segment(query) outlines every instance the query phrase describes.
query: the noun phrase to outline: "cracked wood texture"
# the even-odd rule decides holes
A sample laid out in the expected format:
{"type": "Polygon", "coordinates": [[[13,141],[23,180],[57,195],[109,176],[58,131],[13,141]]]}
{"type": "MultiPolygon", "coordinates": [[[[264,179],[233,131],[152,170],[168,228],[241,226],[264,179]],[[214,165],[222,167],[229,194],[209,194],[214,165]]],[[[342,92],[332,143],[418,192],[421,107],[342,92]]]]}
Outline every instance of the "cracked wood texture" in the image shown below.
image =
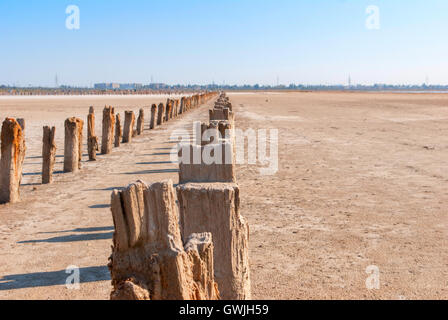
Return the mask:
{"type": "Polygon", "coordinates": [[[111,199],[111,208],[115,229],[113,240],[113,248],[108,267],[111,274],[113,289],[110,299],[117,300],[210,300],[219,299],[219,293],[214,278],[212,234],[208,233],[193,233],[182,242],[179,224],[175,190],[171,181],[166,181],[149,185],[139,181],[120,191],[114,190],[111,199]]]}
{"type": "Polygon", "coordinates": [[[87,138],[88,152],[89,160],[92,161],[96,161],[96,154],[98,150],[99,152],[99,143],[98,138],[95,133],[95,117],[94,110],[91,106],[87,119],[87,138]]]}
{"type": "Polygon", "coordinates": [[[82,137],[83,127],[84,121],[78,118],[73,117],[69,118],[65,121],[65,132],[64,155],[64,172],[75,172],[81,169],[82,149],[82,137]]]}
{"type": "Polygon", "coordinates": [[[177,191],[180,210],[181,235],[204,232],[211,232],[215,246],[214,255],[214,261],[215,267],[214,271],[215,279],[218,284],[222,300],[247,300],[251,298],[249,258],[249,226],[239,211],[240,204],[239,193],[239,187],[234,183],[190,183],[177,186],[177,191]]]}
{"type": "Polygon", "coordinates": [[[43,159],[42,168],[42,184],[49,184],[53,182],[53,176],[54,166],[56,158],[56,154],[55,133],[56,128],[54,127],[50,128],[48,125],[43,128],[43,142],[42,155],[43,159]]]}
{"type": "Polygon", "coordinates": [[[115,111],[113,107],[109,106],[110,107],[106,107],[103,109],[102,132],[102,140],[101,153],[104,154],[110,154],[112,151],[112,146],[114,139],[115,119],[115,115],[114,113],[115,111]]]}
{"type": "Polygon", "coordinates": [[[6,118],[2,124],[1,135],[1,149],[0,172],[0,204],[18,202],[20,199],[20,186],[22,178],[22,170],[26,152],[25,139],[21,125],[14,118],[6,118]]]}

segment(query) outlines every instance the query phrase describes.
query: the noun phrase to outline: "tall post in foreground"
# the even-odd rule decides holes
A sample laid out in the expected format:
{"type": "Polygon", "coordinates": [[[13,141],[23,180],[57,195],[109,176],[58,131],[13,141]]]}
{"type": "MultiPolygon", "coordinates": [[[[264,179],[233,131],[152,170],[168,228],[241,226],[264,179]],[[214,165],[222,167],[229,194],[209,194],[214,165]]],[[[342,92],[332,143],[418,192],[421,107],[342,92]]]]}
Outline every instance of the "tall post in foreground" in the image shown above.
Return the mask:
{"type": "Polygon", "coordinates": [[[183,240],[179,229],[178,212],[174,188],[172,181],[167,181],[150,185],[138,181],[120,192],[116,190],[112,193],[111,202],[111,209],[115,228],[112,252],[108,266],[111,274],[113,289],[111,296],[111,300],[212,300],[219,299],[219,293],[214,278],[212,237],[210,233],[192,234],[183,240]]]}
{"type": "Polygon", "coordinates": [[[25,156],[26,149],[25,145],[25,141],[22,129],[19,123],[14,119],[10,118],[6,118],[2,125],[1,134],[1,149],[0,172],[0,204],[16,202],[20,200],[20,190],[19,190],[22,177],[22,173],[23,163],[25,156]]]}
{"type": "Polygon", "coordinates": [[[139,115],[137,121],[137,135],[141,135],[143,133],[144,129],[144,109],[140,109],[139,111],[139,115]]]}
{"type": "Polygon", "coordinates": [[[110,106],[109,107],[105,107],[103,111],[102,134],[102,140],[101,153],[104,154],[110,154],[112,151],[112,146],[114,138],[115,120],[114,108],[110,106]]]}
{"type": "Polygon", "coordinates": [[[42,168],[42,184],[49,184],[53,182],[53,172],[55,161],[56,154],[55,133],[55,127],[50,128],[48,125],[43,128],[43,144],[42,155],[43,159],[42,168]]]}
{"type": "Polygon", "coordinates": [[[68,118],[65,122],[65,132],[64,155],[64,172],[75,172],[81,169],[82,149],[82,142],[83,120],[74,117],[68,118]]]}
{"type": "Polygon", "coordinates": [[[151,108],[151,113],[150,124],[150,128],[151,130],[155,128],[156,124],[156,117],[157,107],[154,103],[151,108]]]}
{"type": "Polygon", "coordinates": [[[249,228],[247,223],[239,211],[240,202],[238,185],[230,183],[190,183],[177,186],[177,191],[180,210],[181,231],[183,236],[192,233],[211,232],[215,246],[214,255],[214,269],[215,279],[218,285],[222,299],[227,300],[251,300],[249,257],[249,228]]]}
{"type": "Polygon", "coordinates": [[[120,146],[121,141],[122,137],[121,117],[119,113],[118,114],[116,115],[115,132],[115,136],[114,145],[116,148],[120,146]]]}
{"type": "Polygon", "coordinates": [[[95,134],[95,116],[93,107],[90,107],[89,114],[87,120],[88,120],[87,131],[87,140],[88,150],[89,160],[92,161],[96,161],[96,154],[99,149],[98,142],[98,138],[95,134]]]}
{"type": "Polygon", "coordinates": [[[135,116],[133,111],[125,111],[125,116],[123,132],[123,138],[122,142],[124,143],[128,143],[132,141],[133,133],[134,130],[135,116]]]}

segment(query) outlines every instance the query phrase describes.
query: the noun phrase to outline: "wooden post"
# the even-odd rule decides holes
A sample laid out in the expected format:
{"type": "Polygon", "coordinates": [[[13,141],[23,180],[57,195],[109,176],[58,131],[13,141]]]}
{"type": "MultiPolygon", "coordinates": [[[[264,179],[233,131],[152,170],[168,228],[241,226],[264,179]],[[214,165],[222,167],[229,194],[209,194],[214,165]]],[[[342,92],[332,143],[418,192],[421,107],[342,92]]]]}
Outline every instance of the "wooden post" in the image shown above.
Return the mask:
{"type": "Polygon", "coordinates": [[[185,101],[185,97],[182,97],[180,103],[179,116],[181,113],[182,115],[184,111],[185,101]]]}
{"type": "Polygon", "coordinates": [[[232,183],[236,182],[234,154],[234,150],[232,141],[222,140],[217,143],[213,143],[201,145],[189,144],[185,144],[181,146],[181,150],[182,156],[179,163],[179,183],[181,184],[191,182],[213,182],[232,183]],[[204,160],[204,156],[208,156],[207,162],[204,160]]]}
{"type": "Polygon", "coordinates": [[[171,106],[171,100],[169,99],[167,99],[167,102],[165,106],[166,106],[165,110],[164,121],[167,122],[169,121],[170,117],[169,118],[171,106]]]}
{"type": "Polygon", "coordinates": [[[156,124],[156,120],[157,114],[156,116],[157,108],[157,107],[154,103],[151,108],[151,112],[150,127],[151,131],[153,129],[155,129],[156,124]]]}
{"type": "Polygon", "coordinates": [[[120,146],[120,144],[122,137],[121,119],[120,113],[116,115],[115,132],[115,138],[114,145],[116,148],[120,146]]]}
{"type": "Polygon", "coordinates": [[[24,162],[26,152],[25,141],[21,125],[14,119],[10,118],[6,118],[2,125],[1,134],[1,149],[0,172],[0,204],[16,202],[20,200],[20,187],[22,176],[23,160],[24,162]]]}
{"type": "Polygon", "coordinates": [[[111,294],[111,300],[210,300],[219,299],[219,293],[214,278],[213,255],[213,241],[210,233],[192,234],[182,240],[179,224],[175,190],[171,181],[156,183],[149,186],[139,180],[120,192],[116,190],[112,193],[111,202],[111,209],[115,228],[112,252],[108,266],[111,274],[113,290],[111,294]]]}
{"type": "Polygon", "coordinates": [[[165,108],[163,104],[164,103],[160,103],[158,107],[158,111],[157,124],[159,126],[163,124],[164,120],[164,114],[165,108]]]}
{"type": "Polygon", "coordinates": [[[179,101],[177,98],[175,101],[174,116],[177,118],[179,110],[179,101]]]}
{"type": "Polygon", "coordinates": [[[102,140],[101,153],[104,154],[110,154],[112,151],[112,146],[114,138],[115,120],[114,108],[110,106],[109,107],[105,107],[103,111],[102,134],[102,140]]]}
{"type": "Polygon", "coordinates": [[[125,111],[125,118],[123,132],[123,138],[122,142],[124,143],[128,143],[132,141],[133,133],[134,130],[135,116],[133,111],[125,111]]]}
{"type": "Polygon", "coordinates": [[[137,135],[141,135],[143,133],[144,129],[144,109],[140,109],[139,111],[139,115],[137,121],[137,135]]]}
{"type": "Polygon", "coordinates": [[[251,299],[249,256],[249,228],[247,223],[240,213],[239,207],[240,203],[238,186],[234,184],[220,183],[190,183],[177,186],[177,190],[180,212],[180,220],[182,236],[193,233],[211,232],[215,247],[214,254],[214,274],[223,300],[247,300],[251,299]]]}
{"type": "Polygon", "coordinates": [[[98,142],[98,138],[95,133],[95,116],[93,107],[91,107],[89,111],[89,114],[87,120],[88,120],[87,131],[87,140],[88,150],[89,160],[92,161],[96,161],[96,154],[99,149],[98,142]]]}
{"type": "Polygon", "coordinates": [[[43,144],[42,155],[43,159],[42,170],[42,184],[49,184],[53,182],[53,172],[55,161],[56,154],[55,133],[55,127],[50,128],[48,125],[43,128],[43,144]]]}
{"type": "Polygon", "coordinates": [[[75,172],[81,169],[82,149],[82,140],[83,120],[74,117],[68,118],[65,122],[65,132],[64,155],[64,172],[75,172]]]}

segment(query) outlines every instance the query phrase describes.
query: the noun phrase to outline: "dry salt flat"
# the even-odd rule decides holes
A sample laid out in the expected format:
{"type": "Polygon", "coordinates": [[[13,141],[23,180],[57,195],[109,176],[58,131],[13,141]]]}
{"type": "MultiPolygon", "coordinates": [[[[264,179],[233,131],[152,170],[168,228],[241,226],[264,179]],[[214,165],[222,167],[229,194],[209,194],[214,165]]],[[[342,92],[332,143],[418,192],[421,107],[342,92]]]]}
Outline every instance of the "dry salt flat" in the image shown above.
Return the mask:
{"type": "MultiPolygon", "coordinates": [[[[260,176],[257,166],[242,165],[237,168],[237,178],[241,191],[241,211],[250,225],[250,250],[252,298],[261,299],[448,299],[448,221],[447,217],[448,191],[448,94],[343,93],[333,92],[305,93],[296,92],[252,93],[228,94],[233,104],[239,129],[279,129],[279,171],[273,176],[260,176]],[[368,266],[377,266],[380,273],[380,290],[370,290],[366,288],[368,266]]],[[[108,156],[99,156],[96,163],[83,162],[83,170],[76,174],[61,174],[63,147],[63,121],[70,116],[86,118],[89,106],[95,106],[99,136],[102,107],[112,105],[120,113],[145,107],[147,114],[152,103],[165,102],[167,97],[114,97],[0,98],[0,116],[22,117],[27,120],[27,147],[21,203],[0,206],[0,299],[108,299],[111,287],[107,267],[107,259],[111,252],[113,224],[109,207],[111,192],[141,178],[148,183],[170,178],[177,184],[177,165],[170,163],[171,142],[169,138],[175,128],[191,128],[194,120],[208,120],[207,107],[203,107],[152,132],[148,131],[128,145],[124,145],[108,156]],[[54,185],[44,186],[39,185],[41,165],[40,153],[43,125],[56,125],[57,161],[54,185]],[[79,290],[69,290],[65,287],[66,269],[70,264],[81,268],[81,285],[79,290]]]]}

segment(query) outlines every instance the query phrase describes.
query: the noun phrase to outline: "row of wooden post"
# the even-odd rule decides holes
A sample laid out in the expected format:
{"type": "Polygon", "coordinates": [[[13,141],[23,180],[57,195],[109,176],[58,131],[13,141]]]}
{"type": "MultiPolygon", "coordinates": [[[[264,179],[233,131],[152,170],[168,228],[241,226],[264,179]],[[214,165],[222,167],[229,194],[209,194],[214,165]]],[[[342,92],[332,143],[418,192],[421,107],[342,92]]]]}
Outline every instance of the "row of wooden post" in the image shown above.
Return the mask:
{"type": "MultiPolygon", "coordinates": [[[[22,178],[22,168],[25,157],[26,148],[25,143],[25,119],[6,118],[2,125],[1,136],[0,183],[0,204],[20,201],[20,186],[22,178]]],[[[145,120],[144,109],[140,109],[135,129],[135,116],[133,111],[126,111],[123,125],[122,127],[120,114],[115,115],[114,107],[105,107],[103,113],[101,154],[110,154],[113,147],[119,147],[121,143],[131,143],[132,138],[143,133],[145,120]]],[[[168,99],[166,106],[162,103],[158,105],[152,105],[149,129],[153,129],[174,118],[202,104],[217,93],[208,92],[187,97],[183,97],[179,100],[168,99]]],[[[64,159],[64,172],[76,172],[81,168],[83,132],[84,121],[74,116],[65,120],[64,159]]],[[[50,184],[53,180],[53,172],[57,150],[55,141],[56,127],[44,126],[43,131],[42,160],[42,184],[50,184]]],[[[99,147],[99,141],[95,131],[95,116],[93,107],[90,108],[87,118],[87,142],[89,161],[95,161],[99,147]]]]}
{"type": "MultiPolygon", "coordinates": [[[[180,165],[179,184],[175,189],[171,180],[148,185],[140,180],[121,191],[112,191],[111,208],[115,229],[112,252],[109,265],[113,288],[110,299],[195,300],[245,300],[251,298],[249,259],[249,226],[240,212],[240,193],[234,173],[234,161],[229,163],[210,165],[205,163],[180,165]],[[228,173],[221,175],[200,173],[213,171],[228,173]]],[[[210,119],[210,124],[204,124],[202,128],[208,127],[234,129],[234,119],[232,115],[232,119],[210,119]]],[[[233,150],[232,130],[222,141],[209,141],[208,143],[230,145],[229,152],[233,150]]],[[[202,141],[194,141],[190,148],[203,148],[208,145],[202,141]]],[[[214,108],[219,109],[222,101],[227,97],[222,93],[214,108]]],[[[229,109],[229,104],[222,108],[229,109]]]]}

